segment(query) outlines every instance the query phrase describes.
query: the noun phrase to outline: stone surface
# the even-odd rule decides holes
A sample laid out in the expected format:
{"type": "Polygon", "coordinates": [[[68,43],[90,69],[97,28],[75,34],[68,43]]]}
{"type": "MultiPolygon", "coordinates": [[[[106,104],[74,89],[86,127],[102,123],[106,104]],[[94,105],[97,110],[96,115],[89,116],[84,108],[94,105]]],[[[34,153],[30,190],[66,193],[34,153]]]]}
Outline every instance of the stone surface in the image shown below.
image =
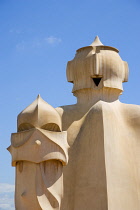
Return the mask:
{"type": "Polygon", "coordinates": [[[123,90],[122,83],[128,81],[128,66],[126,62],[121,59],[116,48],[105,46],[101,43],[97,36],[94,42],[89,46],[78,49],[76,54],[73,60],[68,62],[67,69],[67,77],[68,81],[73,83],[73,93],[77,98],[77,104],[59,107],[55,109],[42,100],[40,97],[22,112],[18,117],[18,133],[12,134],[11,141],[11,145],[8,149],[12,155],[12,163],[16,168],[16,209],[56,210],[140,210],[140,145],[139,141],[140,131],[140,106],[124,104],[119,101],[119,96],[123,90]]]}
{"type": "Polygon", "coordinates": [[[45,209],[49,210],[56,209],[60,209],[61,200],[63,195],[63,166],[68,163],[68,154],[67,131],[61,131],[61,118],[57,111],[43,100],[39,95],[36,100],[22,112],[18,115],[18,132],[11,135],[11,145],[8,149],[12,156],[12,165],[16,167],[16,182],[15,203],[16,209],[23,210],[32,210],[45,209]]]}
{"type": "Polygon", "coordinates": [[[64,169],[64,195],[62,203],[61,210],[94,210],[92,209],[101,210],[140,210],[140,172],[139,168],[140,160],[140,145],[139,141],[140,131],[140,106],[123,104],[118,99],[123,90],[122,86],[122,82],[126,82],[128,78],[128,65],[120,57],[117,49],[107,46],[103,46],[97,37],[94,43],[88,47],[78,49],[74,59],[68,62],[67,69],[67,77],[69,82],[73,82],[73,93],[77,98],[77,104],[56,108],[62,118],[62,130],[68,131],[68,142],[70,146],[69,153],[69,163],[64,169]],[[101,78],[97,87],[94,82],[93,78],[101,78]]]}

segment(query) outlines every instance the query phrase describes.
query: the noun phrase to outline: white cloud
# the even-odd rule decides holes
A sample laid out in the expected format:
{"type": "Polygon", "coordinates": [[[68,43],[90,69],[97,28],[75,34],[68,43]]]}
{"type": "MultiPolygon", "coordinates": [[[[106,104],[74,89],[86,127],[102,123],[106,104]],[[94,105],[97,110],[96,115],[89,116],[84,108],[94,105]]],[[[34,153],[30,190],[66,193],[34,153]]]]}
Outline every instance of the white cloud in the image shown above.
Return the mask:
{"type": "Polygon", "coordinates": [[[60,43],[62,40],[61,39],[53,36],[48,36],[50,37],[46,37],[44,40],[49,44],[51,44],[60,43]]]}
{"type": "Polygon", "coordinates": [[[11,29],[10,28],[9,33],[19,34],[23,33],[22,30],[18,29],[11,29]]]}
{"type": "Polygon", "coordinates": [[[34,39],[30,41],[22,41],[18,43],[17,42],[16,49],[18,51],[23,51],[29,49],[27,50],[32,49],[41,48],[49,44],[50,45],[55,45],[60,43],[61,42],[63,41],[59,38],[52,36],[50,36],[45,38],[39,39],[34,39]]]}
{"type": "Polygon", "coordinates": [[[0,210],[13,210],[15,209],[14,204],[14,194],[15,186],[7,183],[0,183],[0,210]]]}
{"type": "Polygon", "coordinates": [[[6,209],[12,210],[11,209],[11,208],[10,204],[0,204],[0,208],[1,210],[6,209]]]}
{"type": "Polygon", "coordinates": [[[9,210],[14,210],[15,209],[14,206],[14,194],[10,194],[6,195],[7,194],[1,194],[0,192],[0,210],[6,210],[4,209],[9,210]]]}
{"type": "Polygon", "coordinates": [[[14,192],[15,188],[15,186],[7,183],[0,183],[0,193],[9,193],[14,192]]]}

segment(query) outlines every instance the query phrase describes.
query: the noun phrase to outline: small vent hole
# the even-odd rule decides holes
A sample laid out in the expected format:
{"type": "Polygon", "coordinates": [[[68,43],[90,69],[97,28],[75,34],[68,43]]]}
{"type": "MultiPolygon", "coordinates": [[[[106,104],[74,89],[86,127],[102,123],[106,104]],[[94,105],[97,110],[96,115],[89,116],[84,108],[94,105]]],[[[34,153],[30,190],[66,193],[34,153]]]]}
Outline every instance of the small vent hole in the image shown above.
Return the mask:
{"type": "Polygon", "coordinates": [[[102,78],[92,78],[96,86],[98,86],[102,78]]]}

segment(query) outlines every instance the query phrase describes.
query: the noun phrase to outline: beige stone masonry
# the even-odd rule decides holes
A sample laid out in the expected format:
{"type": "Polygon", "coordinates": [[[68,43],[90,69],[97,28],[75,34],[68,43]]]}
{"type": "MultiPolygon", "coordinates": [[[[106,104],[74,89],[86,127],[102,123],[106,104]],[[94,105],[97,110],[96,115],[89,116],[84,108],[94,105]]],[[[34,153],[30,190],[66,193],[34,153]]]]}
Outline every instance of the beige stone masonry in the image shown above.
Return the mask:
{"type": "Polygon", "coordinates": [[[140,106],[136,105],[124,104],[119,101],[119,97],[123,90],[122,83],[128,81],[128,64],[120,58],[119,52],[116,48],[103,45],[97,36],[93,43],[89,46],[84,47],[77,50],[74,59],[68,62],[67,67],[67,81],[73,83],[73,88],[72,92],[77,99],[77,103],[72,105],[64,106],[54,109],[39,96],[32,104],[19,114],[18,119],[18,132],[11,135],[11,146],[7,149],[11,152],[12,158],[12,165],[16,167],[16,186],[15,201],[17,210],[116,210],[140,210],[140,106]]]}

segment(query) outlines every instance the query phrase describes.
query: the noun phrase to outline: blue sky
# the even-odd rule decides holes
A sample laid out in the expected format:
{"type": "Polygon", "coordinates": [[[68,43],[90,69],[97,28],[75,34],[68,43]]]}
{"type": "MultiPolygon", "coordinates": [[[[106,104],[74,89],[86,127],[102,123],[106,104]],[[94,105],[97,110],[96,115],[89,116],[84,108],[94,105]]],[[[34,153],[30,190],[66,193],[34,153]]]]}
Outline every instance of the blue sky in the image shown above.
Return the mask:
{"type": "Polygon", "coordinates": [[[0,108],[0,142],[0,196],[1,200],[0,205],[0,210],[6,209],[10,210],[14,209],[13,202],[14,168],[11,167],[11,159],[10,155],[6,149],[10,144],[10,136],[12,132],[16,132],[16,121],[17,115],[35,99],[40,92],[42,98],[55,107],[68,104],[74,104],[76,100],[71,93],[72,85],[66,81],[66,75],[65,73],[67,61],[73,58],[77,49],[84,46],[90,45],[95,36],[99,36],[103,44],[119,48],[122,59],[128,62],[130,70],[129,82],[124,84],[124,92],[120,99],[124,103],[140,104],[140,56],[139,52],[140,46],[140,4],[138,0],[88,0],[84,1],[76,0],[27,0],[0,0],[0,108]]]}

